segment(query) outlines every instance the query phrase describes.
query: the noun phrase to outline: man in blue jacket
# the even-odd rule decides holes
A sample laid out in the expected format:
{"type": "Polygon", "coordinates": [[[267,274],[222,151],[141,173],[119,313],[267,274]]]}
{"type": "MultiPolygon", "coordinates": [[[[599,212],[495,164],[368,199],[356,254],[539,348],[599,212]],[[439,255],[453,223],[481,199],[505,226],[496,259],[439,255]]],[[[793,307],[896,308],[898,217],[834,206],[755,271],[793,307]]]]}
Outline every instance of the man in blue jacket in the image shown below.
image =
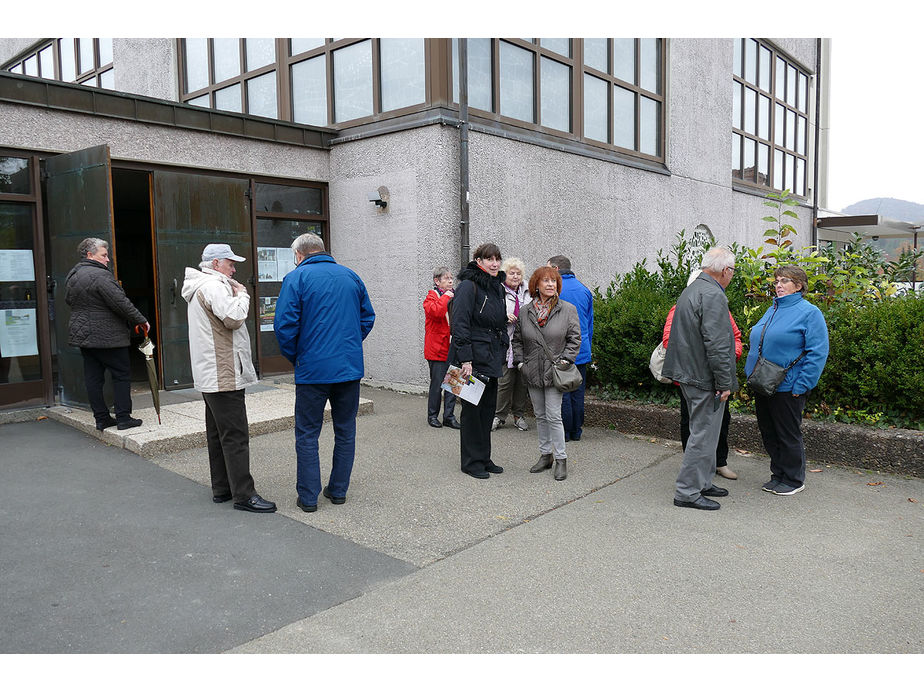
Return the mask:
{"type": "Polygon", "coordinates": [[[575,364],[582,376],[582,385],[576,390],[569,393],[563,393],[562,404],[562,418],[566,441],[580,441],[584,419],[584,405],[587,365],[592,361],[591,344],[593,332],[593,296],[591,291],[577,279],[571,268],[570,259],[562,255],[558,255],[549,259],[548,265],[557,268],[562,278],[562,286],[560,299],[575,305],[577,309],[581,332],[581,346],[575,364]]]}
{"type": "Polygon", "coordinates": [[[345,503],[354,459],[356,422],[359,400],[360,380],[364,374],[362,342],[373,328],[375,314],[363,282],[352,270],[337,264],[331,255],[325,251],[322,239],[313,233],[304,233],[291,246],[295,255],[296,269],[285,276],[276,305],[274,328],[281,353],[294,365],[296,389],[295,417],[298,507],[305,512],[317,511],[317,496],[322,493],[318,447],[318,439],[323,422],[325,404],[329,399],[335,438],[331,474],[322,494],[334,504],[345,503]]]}

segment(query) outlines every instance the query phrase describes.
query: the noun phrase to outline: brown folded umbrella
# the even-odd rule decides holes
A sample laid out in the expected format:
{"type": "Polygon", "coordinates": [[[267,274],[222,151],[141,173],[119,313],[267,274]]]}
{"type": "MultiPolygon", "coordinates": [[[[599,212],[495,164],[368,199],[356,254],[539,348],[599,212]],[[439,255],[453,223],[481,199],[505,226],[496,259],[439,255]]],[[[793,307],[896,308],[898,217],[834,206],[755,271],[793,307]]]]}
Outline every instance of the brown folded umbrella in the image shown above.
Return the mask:
{"type": "Polygon", "coordinates": [[[146,364],[149,383],[151,390],[154,407],[158,417],[158,423],[161,424],[158,377],[157,378],[156,367],[153,360],[154,346],[148,336],[147,330],[142,326],[136,326],[136,331],[140,328],[144,330],[145,338],[143,342],[138,346],[139,351],[144,355],[146,364]]]}

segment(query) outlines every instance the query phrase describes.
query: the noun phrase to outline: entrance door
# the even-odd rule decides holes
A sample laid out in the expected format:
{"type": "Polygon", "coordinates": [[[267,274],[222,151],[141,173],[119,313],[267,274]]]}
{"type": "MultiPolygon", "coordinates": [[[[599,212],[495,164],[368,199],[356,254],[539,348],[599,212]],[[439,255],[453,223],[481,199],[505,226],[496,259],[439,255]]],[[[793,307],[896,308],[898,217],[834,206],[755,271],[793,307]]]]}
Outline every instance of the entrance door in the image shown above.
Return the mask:
{"type": "MultiPolygon", "coordinates": [[[[181,294],[186,267],[198,267],[203,249],[208,243],[228,243],[235,253],[248,259],[238,264],[235,278],[247,287],[252,298],[254,280],[249,201],[247,196],[249,181],[236,179],[180,173],[156,171],[154,175],[154,217],[161,343],[163,383],[166,390],[191,387],[193,383],[188,347],[187,305],[181,294]]],[[[252,354],[256,355],[254,307],[252,303],[247,322],[251,342],[252,354]]]]}
{"type": "Polygon", "coordinates": [[[88,406],[83,370],[83,362],[79,348],[68,345],[68,328],[70,309],[65,302],[65,281],[68,273],[78,261],[77,248],[82,239],[94,237],[108,241],[113,272],[117,275],[116,254],[114,244],[110,153],[107,145],[99,145],[88,149],[48,158],[46,162],[46,184],[47,222],[49,233],[55,331],[57,346],[58,384],[61,404],[88,406]]]}

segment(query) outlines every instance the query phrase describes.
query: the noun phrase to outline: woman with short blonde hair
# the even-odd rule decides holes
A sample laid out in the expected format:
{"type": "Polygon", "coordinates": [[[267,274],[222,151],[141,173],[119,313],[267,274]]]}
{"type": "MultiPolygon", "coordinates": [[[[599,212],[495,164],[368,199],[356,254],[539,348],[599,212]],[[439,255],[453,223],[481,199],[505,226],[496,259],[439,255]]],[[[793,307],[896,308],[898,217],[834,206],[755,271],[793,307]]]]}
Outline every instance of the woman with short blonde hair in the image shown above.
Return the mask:
{"type": "Polygon", "coordinates": [[[525,412],[529,401],[526,382],[521,372],[514,367],[512,340],[515,327],[521,312],[531,300],[525,281],[525,265],[520,258],[514,257],[502,261],[501,270],[506,274],[503,286],[505,295],[508,337],[511,341],[504,359],[503,374],[498,385],[497,405],[492,425],[492,431],[505,425],[507,414],[512,412],[515,428],[524,431],[528,430],[528,424],[525,418],[525,412]]]}

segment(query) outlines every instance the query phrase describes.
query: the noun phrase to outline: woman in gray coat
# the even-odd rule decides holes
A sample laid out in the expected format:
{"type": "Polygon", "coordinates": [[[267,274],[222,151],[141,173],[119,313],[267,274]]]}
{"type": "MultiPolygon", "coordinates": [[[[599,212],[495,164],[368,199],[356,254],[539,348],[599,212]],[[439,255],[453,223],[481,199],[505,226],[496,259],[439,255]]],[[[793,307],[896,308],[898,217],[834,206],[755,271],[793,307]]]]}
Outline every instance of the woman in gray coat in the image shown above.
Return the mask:
{"type": "Polygon", "coordinates": [[[574,362],[581,347],[580,321],[575,306],[559,299],[562,283],[561,276],[555,267],[539,267],[529,279],[529,292],[533,299],[524,310],[516,325],[513,338],[514,360],[525,376],[536,419],[540,456],[539,461],[529,470],[534,474],[555,466],[554,477],[559,482],[567,477],[567,461],[561,411],[562,393],[555,388],[552,375],[553,361],[548,354],[557,361],[574,362]]]}

